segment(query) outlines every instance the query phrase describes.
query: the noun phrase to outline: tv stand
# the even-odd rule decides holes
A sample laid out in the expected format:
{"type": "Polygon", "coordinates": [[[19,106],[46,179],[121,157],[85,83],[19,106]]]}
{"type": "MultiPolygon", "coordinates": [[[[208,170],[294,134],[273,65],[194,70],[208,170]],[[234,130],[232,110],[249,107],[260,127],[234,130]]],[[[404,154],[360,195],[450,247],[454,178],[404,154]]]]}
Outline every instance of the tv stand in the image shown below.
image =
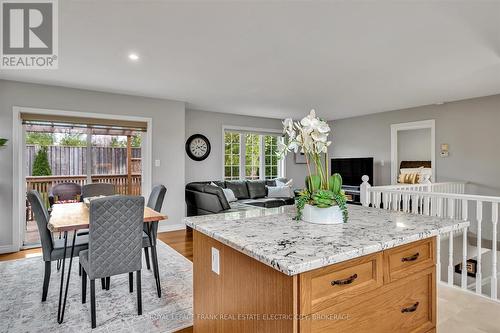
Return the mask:
{"type": "Polygon", "coordinates": [[[354,204],[361,205],[360,196],[360,186],[347,185],[343,185],[342,188],[348,198],[347,202],[351,204],[354,204]]]}

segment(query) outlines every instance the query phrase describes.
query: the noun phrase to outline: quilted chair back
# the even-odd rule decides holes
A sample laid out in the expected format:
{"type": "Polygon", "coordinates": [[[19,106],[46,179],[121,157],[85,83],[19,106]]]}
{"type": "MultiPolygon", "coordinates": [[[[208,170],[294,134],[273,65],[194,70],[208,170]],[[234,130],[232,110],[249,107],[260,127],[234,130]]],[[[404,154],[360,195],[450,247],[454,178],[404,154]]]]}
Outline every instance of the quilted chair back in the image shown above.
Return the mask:
{"type": "Polygon", "coordinates": [[[88,184],[83,186],[82,189],[82,198],[92,197],[99,196],[110,196],[115,194],[115,189],[113,184],[107,183],[91,183],[93,184],[88,184]]]}
{"type": "Polygon", "coordinates": [[[43,259],[45,261],[50,261],[50,257],[53,247],[53,242],[51,234],[47,227],[49,219],[49,214],[38,191],[34,190],[30,190],[27,194],[28,201],[30,202],[32,210],[33,211],[40,237],[42,247],[43,259]]]}
{"type": "Polygon", "coordinates": [[[71,200],[75,200],[81,195],[81,191],[82,189],[80,184],[74,183],[69,182],[67,183],[62,183],[54,185],[51,190],[52,195],[56,196],[58,201],[71,200]]]}
{"type": "Polygon", "coordinates": [[[163,185],[158,185],[153,188],[149,197],[148,200],[147,206],[152,209],[158,212],[162,211],[161,210],[164,199],[166,192],[166,187],[163,185]]]}
{"type": "Polygon", "coordinates": [[[93,200],[90,204],[89,221],[89,252],[88,256],[89,266],[88,274],[90,279],[102,278],[134,271],[140,270],[142,266],[141,256],[142,244],[142,237],[144,213],[144,198],[139,196],[113,196],[93,200]]]}

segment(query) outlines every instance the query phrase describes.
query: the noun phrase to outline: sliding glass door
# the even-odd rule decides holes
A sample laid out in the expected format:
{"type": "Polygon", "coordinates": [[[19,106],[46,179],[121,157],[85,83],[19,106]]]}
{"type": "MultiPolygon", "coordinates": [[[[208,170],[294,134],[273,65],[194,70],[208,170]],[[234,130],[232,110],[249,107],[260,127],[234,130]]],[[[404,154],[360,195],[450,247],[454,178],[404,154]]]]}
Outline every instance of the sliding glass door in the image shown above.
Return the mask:
{"type": "MultiPolygon", "coordinates": [[[[62,204],[81,201],[81,186],[90,183],[109,183],[114,185],[115,193],[120,194],[141,195],[142,153],[142,137],[143,133],[141,129],[83,123],[52,122],[45,119],[41,121],[29,120],[22,122],[25,135],[25,150],[26,190],[38,190],[49,212],[53,204],[62,204]]],[[[26,200],[26,210],[23,243],[24,248],[38,245],[40,241],[36,222],[29,204],[26,200]]]]}

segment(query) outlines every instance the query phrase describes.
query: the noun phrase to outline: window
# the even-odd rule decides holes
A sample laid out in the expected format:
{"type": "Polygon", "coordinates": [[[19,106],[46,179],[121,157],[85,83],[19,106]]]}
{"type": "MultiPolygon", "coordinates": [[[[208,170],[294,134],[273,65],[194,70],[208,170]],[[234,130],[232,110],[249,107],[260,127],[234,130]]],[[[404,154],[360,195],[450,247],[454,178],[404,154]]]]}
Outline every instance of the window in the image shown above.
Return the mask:
{"type": "Polygon", "coordinates": [[[240,162],[240,139],[241,135],[239,133],[231,132],[225,132],[224,137],[225,146],[224,165],[224,180],[239,180],[240,162]]]}
{"type": "Polygon", "coordinates": [[[261,136],[257,134],[245,134],[245,179],[258,180],[260,176],[260,150],[261,136]]]}
{"type": "Polygon", "coordinates": [[[224,162],[224,180],[230,180],[249,179],[254,180],[263,179],[273,179],[283,176],[284,162],[278,159],[276,154],[278,142],[281,140],[281,136],[272,134],[264,134],[248,132],[241,132],[228,130],[224,132],[224,143],[225,147],[224,162]]]}
{"type": "Polygon", "coordinates": [[[277,156],[277,145],[279,138],[276,136],[267,135],[263,137],[264,143],[265,163],[264,168],[265,166],[265,179],[272,179],[280,177],[279,170],[280,162],[277,156]]]}

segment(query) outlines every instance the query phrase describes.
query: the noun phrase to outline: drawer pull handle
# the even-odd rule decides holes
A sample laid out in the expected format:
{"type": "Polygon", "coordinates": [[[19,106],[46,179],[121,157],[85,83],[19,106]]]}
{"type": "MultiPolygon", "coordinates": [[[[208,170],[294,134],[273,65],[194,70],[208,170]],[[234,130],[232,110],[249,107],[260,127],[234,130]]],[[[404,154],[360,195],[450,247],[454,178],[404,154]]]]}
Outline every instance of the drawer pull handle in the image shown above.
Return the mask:
{"type": "Polygon", "coordinates": [[[404,308],[400,311],[403,313],[408,313],[415,312],[417,310],[419,303],[420,302],[416,302],[416,303],[409,307],[404,308]]]}
{"type": "Polygon", "coordinates": [[[356,273],[348,278],[340,280],[333,280],[331,283],[332,286],[339,285],[347,285],[352,283],[357,279],[358,275],[356,273]]]}
{"type": "Polygon", "coordinates": [[[419,256],[419,253],[418,252],[413,255],[406,257],[404,257],[400,260],[403,262],[411,262],[417,260],[419,256]]]}

